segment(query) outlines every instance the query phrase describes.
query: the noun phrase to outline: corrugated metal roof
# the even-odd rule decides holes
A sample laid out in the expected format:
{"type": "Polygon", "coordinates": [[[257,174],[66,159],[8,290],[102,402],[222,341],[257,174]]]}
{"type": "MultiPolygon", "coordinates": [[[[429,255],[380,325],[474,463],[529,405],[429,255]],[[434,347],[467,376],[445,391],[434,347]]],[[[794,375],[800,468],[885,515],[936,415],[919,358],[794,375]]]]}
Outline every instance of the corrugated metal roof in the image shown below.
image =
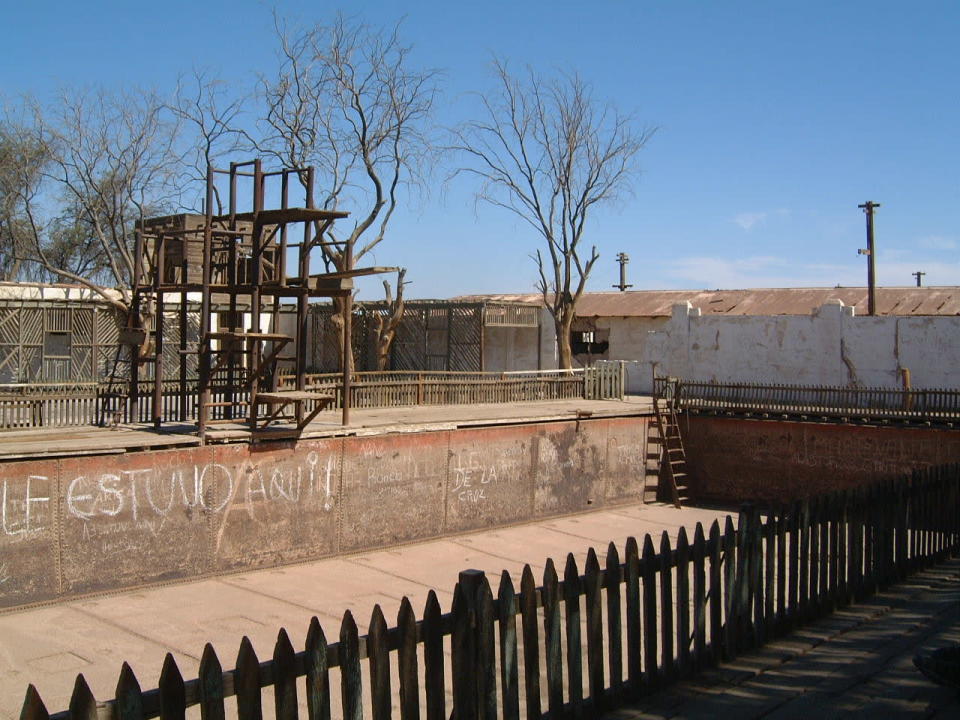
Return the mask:
{"type": "MultiPolygon", "coordinates": [[[[831,300],[841,300],[845,306],[855,306],[857,315],[867,315],[867,289],[863,287],[836,287],[832,288],[768,288],[729,290],[653,290],[585,293],[578,304],[577,313],[578,317],[646,317],[669,316],[674,304],[688,301],[705,315],[717,314],[734,315],[805,315],[831,300]]],[[[946,315],[960,315],[960,286],[940,286],[936,287],[881,287],[876,290],[877,314],[905,316],[946,315]]],[[[452,298],[457,301],[493,300],[507,302],[540,304],[541,296],[537,293],[506,295],[475,295],[452,298]]]]}

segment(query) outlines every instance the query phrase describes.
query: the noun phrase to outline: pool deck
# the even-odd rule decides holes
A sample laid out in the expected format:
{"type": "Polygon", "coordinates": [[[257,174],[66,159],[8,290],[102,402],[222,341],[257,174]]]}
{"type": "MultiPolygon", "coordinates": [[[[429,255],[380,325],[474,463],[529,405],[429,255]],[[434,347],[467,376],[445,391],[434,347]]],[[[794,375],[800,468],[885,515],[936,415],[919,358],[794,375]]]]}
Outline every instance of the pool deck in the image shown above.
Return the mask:
{"type": "MultiPolygon", "coordinates": [[[[595,418],[652,415],[652,399],[647,396],[629,396],[623,400],[586,400],[580,399],[497,404],[418,406],[394,408],[352,409],[350,425],[341,425],[339,412],[324,412],[305,429],[299,439],[419,432],[526,423],[573,421],[579,418],[595,418]]],[[[160,432],[145,424],[133,424],[110,428],[93,427],[10,430],[0,432],[0,461],[41,457],[114,454],[135,451],[200,445],[194,426],[168,423],[160,432]]],[[[212,436],[219,442],[248,442],[250,437],[249,431],[238,425],[218,425],[212,436]]],[[[276,439],[289,439],[289,432],[279,429],[276,439]]],[[[268,434],[260,439],[271,439],[268,434]]]]}

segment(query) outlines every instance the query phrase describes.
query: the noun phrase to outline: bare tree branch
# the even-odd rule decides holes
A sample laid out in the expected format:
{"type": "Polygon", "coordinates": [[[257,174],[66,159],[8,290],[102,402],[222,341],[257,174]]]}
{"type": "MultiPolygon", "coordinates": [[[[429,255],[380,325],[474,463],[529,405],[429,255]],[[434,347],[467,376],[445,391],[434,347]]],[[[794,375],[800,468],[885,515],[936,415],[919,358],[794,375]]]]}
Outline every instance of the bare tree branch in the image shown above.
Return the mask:
{"type": "Polygon", "coordinates": [[[461,153],[462,164],[452,175],[472,176],[479,181],[478,200],[509,211],[537,231],[546,247],[546,256],[538,248],[532,256],[538,271],[537,287],[555,322],[561,368],[573,367],[569,333],[576,307],[599,255],[594,245],[587,256],[580,247],[593,206],[616,200],[631,189],[631,180],[637,169],[637,157],[656,129],[639,129],[631,117],[620,115],[613,106],[597,104],[588,85],[575,73],[544,79],[528,69],[522,79],[511,74],[505,62],[494,62],[497,89],[479,98],[483,117],[454,128],[452,149],[461,153]]]}
{"type": "MultiPolygon", "coordinates": [[[[261,79],[261,96],[266,107],[259,150],[287,166],[301,167],[312,165],[317,169],[318,204],[326,209],[350,211],[354,223],[347,232],[329,229],[322,250],[327,268],[346,272],[350,246],[354,264],[369,254],[384,240],[391,220],[400,202],[398,192],[401,186],[420,188],[436,152],[431,133],[431,115],[438,90],[439,72],[415,67],[410,48],[399,42],[399,25],[385,31],[338,17],[331,23],[292,31],[276,18],[280,65],[276,76],[261,79]]],[[[335,301],[335,322],[342,327],[342,303],[335,301]]]]}

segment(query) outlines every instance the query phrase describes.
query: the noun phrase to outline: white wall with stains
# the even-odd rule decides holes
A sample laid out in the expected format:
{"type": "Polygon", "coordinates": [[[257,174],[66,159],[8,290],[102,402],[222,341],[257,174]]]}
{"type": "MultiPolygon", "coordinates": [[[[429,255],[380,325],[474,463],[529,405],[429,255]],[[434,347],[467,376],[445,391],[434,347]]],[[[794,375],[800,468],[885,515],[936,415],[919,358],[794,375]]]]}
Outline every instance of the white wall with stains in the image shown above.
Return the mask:
{"type": "Polygon", "coordinates": [[[948,316],[899,317],[895,316],[870,317],[856,315],[853,309],[835,300],[813,309],[810,315],[746,316],[704,316],[688,303],[675,305],[671,319],[659,330],[648,333],[639,361],[658,375],[672,375],[698,380],[724,382],[789,383],[842,386],[901,387],[903,370],[910,370],[912,387],[943,388],[960,386],[960,317],[948,316]]]}

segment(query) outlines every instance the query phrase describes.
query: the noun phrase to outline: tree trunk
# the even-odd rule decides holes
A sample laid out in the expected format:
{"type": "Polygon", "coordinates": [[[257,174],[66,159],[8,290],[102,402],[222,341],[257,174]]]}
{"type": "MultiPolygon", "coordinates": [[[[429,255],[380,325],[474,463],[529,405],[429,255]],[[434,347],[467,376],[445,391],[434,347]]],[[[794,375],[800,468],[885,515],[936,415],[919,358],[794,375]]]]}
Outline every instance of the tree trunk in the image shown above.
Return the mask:
{"type": "Polygon", "coordinates": [[[561,369],[573,369],[573,362],[570,333],[573,317],[573,313],[569,311],[563,319],[555,320],[555,329],[557,336],[558,358],[558,367],[561,369]]]}
{"type": "MultiPolygon", "coordinates": [[[[331,316],[331,322],[337,329],[338,346],[337,361],[337,370],[343,372],[343,364],[342,360],[343,356],[342,350],[344,346],[344,327],[345,309],[346,303],[344,298],[337,297],[332,299],[333,313],[331,316]]],[[[348,347],[347,359],[349,363],[349,371],[353,373],[355,365],[353,354],[353,347],[351,342],[348,347]]]]}

